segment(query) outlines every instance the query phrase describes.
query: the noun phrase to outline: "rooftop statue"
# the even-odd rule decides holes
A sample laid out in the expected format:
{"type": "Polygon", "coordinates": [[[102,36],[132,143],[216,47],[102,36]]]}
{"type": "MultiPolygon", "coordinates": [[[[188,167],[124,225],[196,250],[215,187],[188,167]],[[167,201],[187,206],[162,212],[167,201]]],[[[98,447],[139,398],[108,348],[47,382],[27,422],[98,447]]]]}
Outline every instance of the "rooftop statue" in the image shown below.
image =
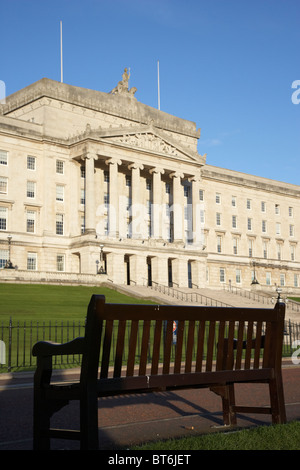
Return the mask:
{"type": "Polygon", "coordinates": [[[137,90],[135,87],[132,87],[129,91],[128,85],[129,83],[130,73],[126,67],[124,70],[124,72],[122,75],[122,80],[118,82],[118,85],[109,93],[114,94],[128,94],[132,96],[134,95],[137,90]]]}

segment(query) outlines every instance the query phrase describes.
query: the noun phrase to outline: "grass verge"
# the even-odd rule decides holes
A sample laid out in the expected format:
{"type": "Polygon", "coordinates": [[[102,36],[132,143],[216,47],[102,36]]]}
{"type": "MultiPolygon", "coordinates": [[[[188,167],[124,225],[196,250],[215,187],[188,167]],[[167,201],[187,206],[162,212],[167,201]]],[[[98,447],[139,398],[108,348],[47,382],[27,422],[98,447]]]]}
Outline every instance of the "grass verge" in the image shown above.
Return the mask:
{"type": "Polygon", "coordinates": [[[56,321],[71,319],[72,321],[85,320],[87,309],[92,294],[105,295],[107,302],[116,303],[152,303],[141,299],[134,298],[105,287],[87,286],[38,285],[36,284],[8,284],[2,283],[0,286],[0,322],[8,322],[10,317],[15,321],[48,321],[58,320],[56,321]]]}
{"type": "Polygon", "coordinates": [[[300,422],[295,421],[286,424],[278,425],[268,425],[233,431],[211,433],[194,436],[184,437],[180,439],[173,439],[148,443],[142,446],[135,446],[129,450],[141,450],[172,451],[177,450],[181,451],[204,450],[300,450],[300,422]]]}

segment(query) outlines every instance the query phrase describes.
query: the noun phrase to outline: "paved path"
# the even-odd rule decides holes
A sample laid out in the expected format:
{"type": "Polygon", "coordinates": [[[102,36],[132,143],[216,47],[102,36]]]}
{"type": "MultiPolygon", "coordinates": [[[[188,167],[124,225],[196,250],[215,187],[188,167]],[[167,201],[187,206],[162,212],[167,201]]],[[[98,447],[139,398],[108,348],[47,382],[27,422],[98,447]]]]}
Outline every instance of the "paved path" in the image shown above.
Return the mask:
{"type": "MultiPolygon", "coordinates": [[[[221,407],[220,398],[206,389],[194,390],[103,398],[99,404],[99,432],[101,449],[118,449],[152,440],[211,432],[217,430],[222,423],[221,407]]],[[[0,450],[32,450],[32,407],[33,403],[32,374],[28,373],[22,374],[7,374],[0,376],[0,450]]],[[[300,420],[300,366],[292,366],[288,364],[283,367],[283,375],[287,415],[288,421],[300,420]]],[[[258,399],[259,404],[268,404],[267,386],[262,384],[250,385],[238,385],[236,393],[239,404],[256,404],[258,399]]],[[[77,403],[72,403],[56,415],[53,424],[64,427],[72,426],[76,428],[79,424],[77,403]]],[[[262,415],[239,415],[238,424],[242,427],[270,423],[270,417],[262,415]]],[[[53,449],[78,449],[77,442],[53,440],[53,449]]],[[[57,374],[57,380],[66,380],[74,375],[74,371],[69,371],[61,377],[57,374]]]]}

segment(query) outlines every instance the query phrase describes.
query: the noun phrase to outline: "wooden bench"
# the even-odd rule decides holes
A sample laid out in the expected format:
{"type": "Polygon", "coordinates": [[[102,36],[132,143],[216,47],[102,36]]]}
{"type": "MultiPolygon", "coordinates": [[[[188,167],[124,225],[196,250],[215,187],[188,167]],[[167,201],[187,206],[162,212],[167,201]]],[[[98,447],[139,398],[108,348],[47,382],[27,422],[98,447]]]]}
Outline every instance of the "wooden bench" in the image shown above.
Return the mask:
{"type": "Polygon", "coordinates": [[[281,368],[285,307],[283,303],[277,302],[274,309],[261,309],[185,306],[106,304],[104,297],[93,295],[88,307],[85,336],[64,344],[40,342],[33,346],[33,355],[37,357],[37,367],[34,378],[34,449],[49,449],[51,438],[79,439],[81,449],[98,449],[98,397],[133,393],[207,387],[222,397],[224,425],[236,425],[236,413],[271,413],[273,423],[284,423],[286,420],[281,368]],[[80,381],[76,383],[55,385],[51,383],[52,356],[66,354],[82,354],[80,381]],[[250,383],[263,382],[269,385],[270,406],[253,407],[235,405],[234,383],[250,383]],[[80,400],[80,431],[50,429],[50,417],[71,400],[80,400]],[[174,321],[178,322],[175,347],[173,333],[174,321]]]}

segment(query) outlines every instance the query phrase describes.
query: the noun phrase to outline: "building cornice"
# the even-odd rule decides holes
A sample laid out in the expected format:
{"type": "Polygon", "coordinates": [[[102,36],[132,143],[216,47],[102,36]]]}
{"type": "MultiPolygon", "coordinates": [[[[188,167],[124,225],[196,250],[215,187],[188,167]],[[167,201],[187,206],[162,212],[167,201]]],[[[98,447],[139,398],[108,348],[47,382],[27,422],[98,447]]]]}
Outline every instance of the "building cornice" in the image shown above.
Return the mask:
{"type": "Polygon", "coordinates": [[[273,180],[261,177],[221,168],[208,165],[206,165],[202,168],[201,173],[203,180],[217,181],[226,184],[246,187],[267,192],[282,194],[286,196],[296,197],[300,197],[300,186],[295,185],[288,183],[273,180]]]}
{"type": "Polygon", "coordinates": [[[155,126],[162,129],[196,138],[200,138],[200,129],[196,130],[196,123],[169,114],[139,102],[130,96],[121,94],[117,95],[83,88],[58,82],[47,78],[44,78],[6,97],[6,103],[2,105],[0,114],[7,115],[18,109],[44,97],[57,100],[101,112],[130,120],[139,123],[148,124],[152,121],[155,122],[155,126]]]}

